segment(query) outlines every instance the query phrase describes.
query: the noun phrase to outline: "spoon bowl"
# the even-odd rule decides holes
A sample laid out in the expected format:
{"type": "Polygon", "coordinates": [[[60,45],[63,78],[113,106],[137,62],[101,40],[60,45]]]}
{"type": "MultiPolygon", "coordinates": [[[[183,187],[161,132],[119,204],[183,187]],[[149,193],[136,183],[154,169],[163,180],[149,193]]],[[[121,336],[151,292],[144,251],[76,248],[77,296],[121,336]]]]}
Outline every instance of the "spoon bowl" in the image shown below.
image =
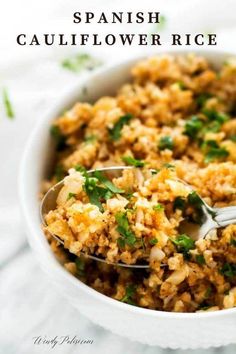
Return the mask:
{"type": "MultiPolygon", "coordinates": [[[[201,209],[202,215],[199,223],[194,223],[184,219],[180,224],[179,228],[180,234],[186,234],[191,237],[195,241],[205,237],[210,231],[236,222],[236,206],[221,208],[213,208],[206,204],[204,200],[196,193],[201,209]]],[[[40,208],[40,212],[42,223],[47,226],[45,215],[50,211],[56,208],[57,197],[61,189],[64,185],[64,179],[48,190],[43,199],[40,208]]],[[[94,260],[112,265],[130,268],[143,268],[141,269],[149,268],[149,264],[127,264],[120,262],[115,263],[109,262],[103,258],[102,258],[82,252],[80,252],[81,255],[94,260]]],[[[129,166],[114,166],[97,169],[87,171],[88,175],[94,173],[95,171],[104,172],[114,176],[119,175],[124,169],[132,169],[135,167],[129,166]]],[[[51,234],[56,240],[64,246],[64,242],[57,235],[51,234]]],[[[193,191],[192,187],[182,180],[178,179],[178,181],[189,187],[190,191],[193,191]]],[[[165,264],[161,265],[165,267],[165,264]]]]}

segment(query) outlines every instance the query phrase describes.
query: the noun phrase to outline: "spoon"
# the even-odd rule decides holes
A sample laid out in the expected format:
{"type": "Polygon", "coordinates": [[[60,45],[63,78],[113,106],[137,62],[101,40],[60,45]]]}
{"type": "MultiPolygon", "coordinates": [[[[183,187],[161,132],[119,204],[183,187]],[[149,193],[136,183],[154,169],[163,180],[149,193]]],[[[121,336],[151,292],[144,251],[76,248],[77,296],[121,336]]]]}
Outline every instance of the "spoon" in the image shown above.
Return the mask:
{"type": "MultiPolygon", "coordinates": [[[[236,206],[217,208],[211,207],[197,194],[202,213],[201,224],[194,223],[184,220],[180,224],[179,229],[180,233],[184,233],[186,234],[196,241],[196,240],[204,238],[211,230],[227,226],[227,225],[236,223],[236,206]]],[[[41,203],[40,212],[41,219],[44,226],[47,226],[45,215],[50,211],[56,209],[56,204],[57,196],[64,184],[64,179],[48,190],[41,203]]],[[[120,266],[130,268],[143,268],[141,269],[149,268],[149,264],[126,264],[121,262],[113,263],[99,257],[80,252],[80,254],[93,260],[98,261],[112,265],[120,266]]],[[[97,169],[87,171],[88,174],[92,174],[96,171],[113,173],[114,175],[126,169],[132,169],[135,167],[129,166],[114,166],[97,169]]],[[[64,245],[64,243],[57,235],[51,234],[60,244],[64,245]]],[[[179,179],[176,179],[186,185],[192,191],[193,191],[192,187],[185,182],[179,179]]],[[[165,264],[161,265],[165,267],[165,264]]]]}

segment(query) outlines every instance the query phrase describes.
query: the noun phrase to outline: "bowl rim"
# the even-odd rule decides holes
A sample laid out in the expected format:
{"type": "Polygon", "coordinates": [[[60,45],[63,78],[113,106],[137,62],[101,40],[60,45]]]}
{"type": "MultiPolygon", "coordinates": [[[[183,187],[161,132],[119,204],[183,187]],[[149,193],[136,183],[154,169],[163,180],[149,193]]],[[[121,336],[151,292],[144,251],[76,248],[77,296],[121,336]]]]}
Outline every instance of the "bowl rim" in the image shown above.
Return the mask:
{"type": "Polygon", "coordinates": [[[36,139],[39,130],[44,126],[45,122],[53,121],[53,117],[58,114],[61,100],[68,103],[74,95],[76,91],[78,92],[90,81],[107,74],[131,65],[140,60],[157,55],[169,54],[172,55],[184,55],[191,53],[205,57],[216,56],[226,57],[231,57],[236,55],[235,53],[217,49],[203,49],[199,48],[193,49],[188,49],[184,48],[179,50],[172,49],[162,49],[156,52],[147,53],[138,55],[136,54],[112,64],[105,65],[82,79],[80,78],[76,84],[61,95],[58,96],[58,100],[45,112],[30,134],[23,153],[20,165],[18,180],[18,191],[21,209],[27,230],[27,235],[28,241],[36,254],[42,269],[43,268],[51,277],[55,271],[59,275],[64,282],[68,281],[76,288],[80,289],[92,296],[95,300],[100,301],[111,307],[115,306],[118,309],[132,313],[159,318],[174,319],[178,320],[185,319],[198,320],[200,319],[221,317],[227,315],[236,315],[236,308],[225,309],[214,311],[193,312],[189,313],[179,312],[168,312],[144,308],[130,305],[111,298],[97,291],[84,283],[74,276],[62,266],[56,258],[51,250],[42,230],[40,230],[31,217],[31,212],[28,204],[28,200],[27,196],[29,192],[27,186],[27,179],[30,178],[27,172],[29,166],[30,158],[36,139]],[[44,256],[44,261],[47,254],[47,264],[48,268],[46,270],[39,253],[44,256]]]}

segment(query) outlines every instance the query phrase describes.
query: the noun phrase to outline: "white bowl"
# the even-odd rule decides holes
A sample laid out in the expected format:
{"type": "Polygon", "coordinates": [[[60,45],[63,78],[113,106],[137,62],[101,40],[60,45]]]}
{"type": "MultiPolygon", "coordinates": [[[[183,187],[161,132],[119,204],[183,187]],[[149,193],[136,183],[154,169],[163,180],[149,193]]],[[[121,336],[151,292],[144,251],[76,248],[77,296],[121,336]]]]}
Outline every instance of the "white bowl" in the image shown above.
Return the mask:
{"type": "MultiPolygon", "coordinates": [[[[193,313],[170,313],[145,309],[125,304],[103,295],[82,283],[63,268],[55,258],[41,229],[41,224],[39,216],[39,206],[38,195],[41,181],[50,165],[51,153],[53,146],[49,132],[49,128],[53,119],[65,109],[69,107],[77,100],[94,100],[106,94],[112,94],[122,84],[130,78],[129,70],[139,58],[135,58],[113,67],[106,68],[90,76],[85,81],[81,82],[63,97],[59,97],[58,101],[50,112],[43,117],[33,132],[26,147],[21,167],[20,178],[20,196],[23,213],[26,223],[29,242],[36,254],[41,265],[55,283],[59,286],[61,291],[78,310],[94,322],[117,334],[142,343],[152,345],[158,345],[164,348],[194,348],[226,345],[230,343],[236,343],[236,308],[213,312],[193,313]],[[86,99],[83,95],[85,84],[87,88],[87,94],[86,99]]],[[[213,51],[214,52],[198,51],[197,53],[203,55],[215,65],[219,65],[230,55],[225,53],[213,51]]],[[[170,52],[176,54],[181,54],[182,52],[170,52]]]]}

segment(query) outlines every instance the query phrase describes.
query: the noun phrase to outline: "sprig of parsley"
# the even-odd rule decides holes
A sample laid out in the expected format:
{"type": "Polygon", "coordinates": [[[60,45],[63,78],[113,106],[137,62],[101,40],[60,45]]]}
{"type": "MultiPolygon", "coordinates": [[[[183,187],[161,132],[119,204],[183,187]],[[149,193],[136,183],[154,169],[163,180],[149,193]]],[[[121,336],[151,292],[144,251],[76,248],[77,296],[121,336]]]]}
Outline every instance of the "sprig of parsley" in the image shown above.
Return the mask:
{"type": "Polygon", "coordinates": [[[178,252],[183,253],[183,254],[185,258],[189,258],[189,252],[190,250],[195,248],[195,244],[194,240],[189,237],[188,235],[184,234],[177,236],[175,239],[171,238],[170,239],[172,242],[176,247],[178,251],[178,252]]]}
{"type": "Polygon", "coordinates": [[[174,142],[172,137],[170,136],[162,136],[160,140],[158,146],[159,150],[164,150],[166,149],[173,150],[174,146],[174,142]]]}
{"type": "Polygon", "coordinates": [[[109,129],[109,133],[111,140],[116,141],[120,139],[121,135],[121,131],[124,126],[124,125],[128,124],[133,117],[133,115],[129,113],[127,113],[127,114],[120,117],[118,121],[114,124],[113,128],[109,129]]]}
{"type": "Polygon", "coordinates": [[[8,118],[13,119],[15,116],[11,102],[9,96],[8,92],[6,88],[4,88],[3,91],[3,102],[5,107],[5,111],[8,118]]]}
{"type": "Polygon", "coordinates": [[[130,156],[124,156],[123,155],[122,160],[129,165],[131,165],[137,167],[143,167],[145,164],[146,163],[141,160],[137,159],[136,159],[130,156]]]}
{"type": "Polygon", "coordinates": [[[131,305],[135,305],[134,297],[135,295],[136,290],[136,286],[133,284],[131,284],[127,286],[126,289],[124,297],[119,301],[124,302],[131,305]]]}
{"type": "Polygon", "coordinates": [[[129,222],[127,217],[126,213],[120,212],[115,215],[115,218],[118,225],[116,229],[119,233],[121,236],[117,241],[118,245],[122,248],[126,245],[133,246],[137,240],[135,235],[130,228],[129,222]]]}

